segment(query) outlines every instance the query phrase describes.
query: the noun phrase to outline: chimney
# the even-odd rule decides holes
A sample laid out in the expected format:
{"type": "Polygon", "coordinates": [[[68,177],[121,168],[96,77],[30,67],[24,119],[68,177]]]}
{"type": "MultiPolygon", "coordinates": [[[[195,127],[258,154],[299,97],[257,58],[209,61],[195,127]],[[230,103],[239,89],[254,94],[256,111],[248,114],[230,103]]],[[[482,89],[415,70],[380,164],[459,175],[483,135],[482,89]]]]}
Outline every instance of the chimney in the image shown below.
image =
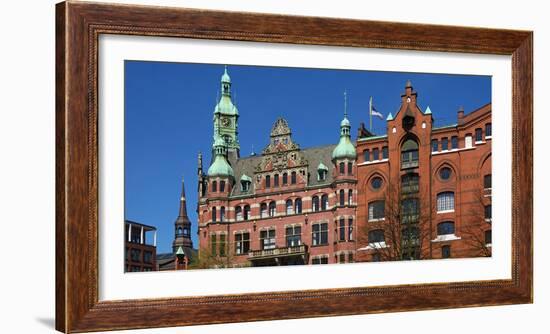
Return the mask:
{"type": "Polygon", "coordinates": [[[457,113],[458,124],[460,125],[463,124],[464,120],[463,122],[464,114],[464,107],[462,106],[460,106],[457,113]]]}

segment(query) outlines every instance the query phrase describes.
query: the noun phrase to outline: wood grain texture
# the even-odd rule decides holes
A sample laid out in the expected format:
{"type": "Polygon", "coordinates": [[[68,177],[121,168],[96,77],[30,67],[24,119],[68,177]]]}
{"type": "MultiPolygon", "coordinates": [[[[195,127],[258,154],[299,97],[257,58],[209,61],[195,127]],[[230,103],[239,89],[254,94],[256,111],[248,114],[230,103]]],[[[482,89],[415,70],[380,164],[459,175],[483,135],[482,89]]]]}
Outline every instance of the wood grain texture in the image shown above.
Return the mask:
{"type": "Polygon", "coordinates": [[[494,305],[532,302],[532,180],[533,145],[532,140],[533,67],[532,32],[521,31],[291,16],[74,2],[57,4],[56,13],[56,312],[56,329],[66,332],[75,332],[278,319],[494,305]],[[97,252],[98,200],[97,167],[97,87],[98,37],[102,34],[117,34],[301,44],[508,55],[512,56],[513,113],[512,210],[512,279],[453,283],[297,291],[217,296],[117,301],[98,301],[97,252]]]}

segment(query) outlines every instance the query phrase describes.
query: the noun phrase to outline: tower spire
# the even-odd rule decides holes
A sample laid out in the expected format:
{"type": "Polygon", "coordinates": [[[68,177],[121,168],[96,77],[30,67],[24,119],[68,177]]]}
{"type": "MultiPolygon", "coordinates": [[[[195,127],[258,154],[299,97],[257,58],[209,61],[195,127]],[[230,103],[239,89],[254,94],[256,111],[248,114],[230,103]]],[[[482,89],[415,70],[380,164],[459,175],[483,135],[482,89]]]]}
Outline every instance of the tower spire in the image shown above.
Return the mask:
{"type": "Polygon", "coordinates": [[[180,200],[179,216],[177,217],[183,217],[187,218],[186,202],[185,189],[184,183],[184,179],[182,176],[182,186],[180,200]]]}
{"type": "Polygon", "coordinates": [[[344,90],[344,118],[347,118],[347,90],[344,90]]]}

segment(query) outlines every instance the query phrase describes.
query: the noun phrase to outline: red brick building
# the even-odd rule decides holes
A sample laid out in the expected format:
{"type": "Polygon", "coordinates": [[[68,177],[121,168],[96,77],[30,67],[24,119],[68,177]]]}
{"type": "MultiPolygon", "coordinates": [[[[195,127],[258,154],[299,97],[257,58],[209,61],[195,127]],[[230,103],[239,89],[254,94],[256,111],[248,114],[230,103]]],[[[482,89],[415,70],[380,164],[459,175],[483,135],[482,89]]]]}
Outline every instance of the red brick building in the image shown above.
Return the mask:
{"type": "Polygon", "coordinates": [[[259,156],[240,157],[238,135],[239,113],[231,98],[231,80],[226,70],[221,79],[221,96],[214,110],[214,137],[211,162],[207,171],[203,170],[202,154],[198,160],[198,229],[199,253],[195,265],[202,267],[221,267],[314,264],[425,258],[490,256],[491,106],[486,105],[465,116],[462,110],[458,113],[456,125],[436,128],[430,110],[422,111],[416,104],[417,95],[409,81],[402,96],[402,104],[395,116],[389,115],[387,121],[387,134],[373,137],[364,127],[360,129],[356,144],[351,141],[350,124],[344,106],[344,118],[340,125],[340,140],[333,145],[302,149],[292,138],[291,128],[283,117],[276,120],[269,135],[268,143],[259,156]]]}
{"type": "Polygon", "coordinates": [[[354,261],[355,245],[356,179],[355,148],[350,138],[350,123],[344,115],[339,144],[302,149],[293,141],[290,128],[285,119],[280,118],[275,121],[268,139],[268,144],[260,155],[240,158],[237,133],[238,111],[231,101],[231,83],[227,70],[222,77],[221,84],[222,96],[214,111],[214,133],[213,158],[206,174],[203,170],[202,156],[198,155],[199,199],[198,207],[199,259],[207,266],[254,266],[308,264],[316,264],[354,261]]]}
{"type": "Polygon", "coordinates": [[[156,229],[155,227],[128,220],[125,220],[125,272],[132,272],[153,271],[157,270],[156,267],[156,229]],[[147,236],[152,234],[152,238],[147,236]]]}
{"type": "Polygon", "coordinates": [[[463,108],[458,111],[456,124],[440,127],[433,127],[434,118],[429,107],[423,112],[417,104],[417,94],[408,81],[401,97],[401,105],[395,116],[389,114],[387,118],[387,133],[380,136],[371,136],[365,131],[360,131],[357,141],[358,163],[358,205],[357,216],[359,237],[357,255],[358,261],[371,261],[424,258],[472,257],[491,255],[491,104],[485,105],[465,116],[463,108]]]}

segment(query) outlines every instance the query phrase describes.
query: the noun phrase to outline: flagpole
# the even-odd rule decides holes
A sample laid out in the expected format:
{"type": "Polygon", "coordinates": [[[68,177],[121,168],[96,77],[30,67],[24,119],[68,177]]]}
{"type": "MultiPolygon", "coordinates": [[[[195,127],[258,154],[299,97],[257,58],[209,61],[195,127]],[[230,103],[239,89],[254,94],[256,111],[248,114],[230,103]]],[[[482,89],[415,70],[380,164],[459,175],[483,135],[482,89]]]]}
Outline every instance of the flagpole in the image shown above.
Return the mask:
{"type": "Polygon", "coordinates": [[[369,100],[369,130],[372,134],[372,95],[369,100]]]}

